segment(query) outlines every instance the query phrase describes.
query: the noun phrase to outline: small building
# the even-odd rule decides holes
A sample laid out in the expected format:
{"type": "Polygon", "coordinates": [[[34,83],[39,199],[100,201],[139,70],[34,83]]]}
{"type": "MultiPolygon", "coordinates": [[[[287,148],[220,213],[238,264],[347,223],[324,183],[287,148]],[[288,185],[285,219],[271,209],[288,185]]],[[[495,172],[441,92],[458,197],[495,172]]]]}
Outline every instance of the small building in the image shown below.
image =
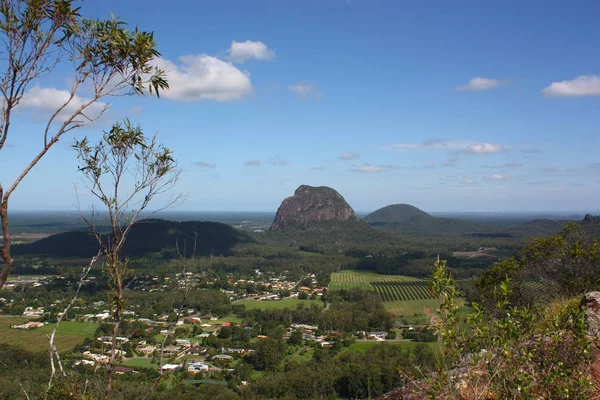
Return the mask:
{"type": "Polygon", "coordinates": [[[187,348],[191,347],[191,343],[189,340],[185,339],[176,339],[175,341],[178,346],[189,347],[187,348]]]}
{"type": "Polygon", "coordinates": [[[207,364],[200,362],[189,363],[188,366],[187,371],[191,373],[205,372],[209,370],[209,366],[207,364]]]}
{"type": "Polygon", "coordinates": [[[162,371],[175,371],[180,369],[182,365],[178,364],[166,364],[161,367],[162,371]]]}
{"type": "Polygon", "coordinates": [[[11,328],[16,329],[21,329],[28,330],[38,328],[44,326],[44,323],[42,322],[37,322],[31,321],[24,324],[18,325],[12,325],[11,328]]]}
{"type": "Polygon", "coordinates": [[[164,347],[163,352],[163,353],[168,354],[176,354],[180,352],[181,351],[181,347],[180,346],[176,346],[171,345],[164,347]]]}
{"type": "Polygon", "coordinates": [[[26,307],[22,315],[25,317],[38,318],[42,317],[44,313],[44,308],[42,307],[35,308],[31,307],[26,307]]]}
{"type": "Polygon", "coordinates": [[[233,357],[229,355],[222,354],[218,354],[213,357],[214,360],[229,361],[233,360],[233,357]]]}
{"type": "Polygon", "coordinates": [[[377,331],[375,332],[368,332],[367,336],[368,338],[372,338],[378,340],[385,340],[385,337],[386,339],[388,333],[384,331],[377,331]]]}
{"type": "Polygon", "coordinates": [[[149,345],[139,348],[138,347],[138,352],[143,353],[141,354],[147,355],[151,354],[156,350],[156,346],[149,345]]]}
{"type": "Polygon", "coordinates": [[[134,369],[126,367],[120,366],[115,366],[114,369],[115,373],[120,375],[127,374],[129,375],[137,373],[134,369]]]}
{"type": "Polygon", "coordinates": [[[201,355],[207,353],[208,349],[204,347],[191,347],[185,352],[189,355],[201,355]]]}

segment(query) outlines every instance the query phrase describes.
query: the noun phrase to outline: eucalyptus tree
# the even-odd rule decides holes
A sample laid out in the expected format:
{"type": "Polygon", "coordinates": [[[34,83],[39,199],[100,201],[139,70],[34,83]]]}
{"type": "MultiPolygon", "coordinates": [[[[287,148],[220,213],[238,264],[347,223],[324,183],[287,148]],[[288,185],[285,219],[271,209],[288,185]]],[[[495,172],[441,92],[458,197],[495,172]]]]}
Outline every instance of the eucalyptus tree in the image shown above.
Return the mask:
{"type": "Polygon", "coordinates": [[[147,93],[158,96],[161,91],[169,88],[163,71],[156,67],[152,61],[160,56],[152,32],[130,29],[119,19],[98,20],[83,17],[77,0],[0,0],[0,154],[7,151],[7,140],[13,136],[18,137],[19,131],[14,128],[15,109],[25,104],[35,103],[37,95],[46,94],[56,102],[39,132],[39,142],[31,141],[32,157],[14,178],[7,182],[5,173],[0,174],[0,217],[2,229],[2,246],[1,254],[3,265],[0,275],[0,288],[6,282],[13,261],[10,250],[9,211],[10,198],[30,172],[62,136],[100,118],[110,106],[109,99],[113,97],[147,93]],[[43,88],[43,83],[57,74],[62,79],[66,70],[70,73],[70,87],[64,91],[43,88]]]}
{"type": "MultiPolygon", "coordinates": [[[[157,136],[147,137],[139,126],[134,126],[128,119],[121,123],[114,124],[110,130],[105,132],[98,143],[93,144],[86,138],[76,142],[73,147],[77,152],[79,167],[83,180],[99,206],[92,206],[92,215],[84,218],[99,245],[99,255],[103,256],[103,268],[108,280],[112,301],[111,315],[113,326],[110,356],[107,366],[107,379],[106,396],[110,397],[113,385],[112,381],[114,367],[117,360],[117,336],[125,305],[124,293],[131,276],[128,257],[124,251],[128,234],[135,223],[152,223],[138,219],[156,197],[169,191],[176,184],[180,172],[170,150],[157,141],[157,136]],[[108,214],[108,226],[97,226],[96,217],[100,212],[108,214]]],[[[163,209],[179,201],[180,196],[170,196],[163,209]]]]}

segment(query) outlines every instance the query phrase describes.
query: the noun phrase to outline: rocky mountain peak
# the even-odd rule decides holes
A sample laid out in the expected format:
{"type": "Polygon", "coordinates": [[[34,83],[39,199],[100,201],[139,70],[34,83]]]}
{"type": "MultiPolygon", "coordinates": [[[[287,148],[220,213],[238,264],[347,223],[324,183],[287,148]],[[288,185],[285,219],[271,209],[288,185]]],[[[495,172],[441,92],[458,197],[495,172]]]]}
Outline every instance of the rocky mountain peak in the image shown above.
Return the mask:
{"type": "Polygon", "coordinates": [[[306,185],[301,185],[296,190],[293,196],[286,198],[282,203],[278,210],[274,221],[270,230],[276,230],[281,229],[286,226],[307,227],[313,223],[329,221],[341,221],[354,220],[359,221],[358,217],[354,211],[340,194],[333,189],[325,186],[317,187],[306,185]]]}
{"type": "Polygon", "coordinates": [[[600,223],[600,216],[595,216],[590,214],[586,214],[583,220],[584,223],[600,223]]]}

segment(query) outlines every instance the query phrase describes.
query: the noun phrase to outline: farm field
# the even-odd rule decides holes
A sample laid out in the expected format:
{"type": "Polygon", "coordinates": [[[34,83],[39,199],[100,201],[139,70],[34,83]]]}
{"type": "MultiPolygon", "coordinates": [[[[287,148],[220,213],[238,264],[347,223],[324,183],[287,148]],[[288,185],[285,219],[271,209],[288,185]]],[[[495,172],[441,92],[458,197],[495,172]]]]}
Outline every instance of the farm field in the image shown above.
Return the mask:
{"type": "Polygon", "coordinates": [[[244,300],[235,302],[232,304],[240,304],[245,306],[247,310],[254,309],[260,309],[295,308],[299,304],[304,304],[307,308],[314,304],[320,307],[324,306],[323,302],[319,300],[311,300],[289,299],[284,299],[282,300],[264,300],[260,301],[256,300],[244,300]]]}
{"type": "Polygon", "coordinates": [[[332,274],[328,290],[336,290],[347,289],[345,290],[358,289],[371,290],[373,289],[372,282],[400,282],[421,281],[420,279],[406,276],[396,275],[384,275],[369,271],[364,271],[346,270],[344,271],[336,272],[332,274]]]}
{"type": "Polygon", "coordinates": [[[388,311],[398,316],[405,315],[423,314],[425,308],[435,310],[439,304],[429,289],[427,280],[418,278],[398,275],[384,275],[368,271],[360,271],[349,270],[338,272],[332,274],[330,284],[328,290],[339,290],[343,289],[350,290],[355,289],[374,290],[379,296],[388,311]]]}
{"type": "MultiPolygon", "coordinates": [[[[11,325],[20,324],[30,321],[30,319],[12,316],[0,316],[0,343],[18,346],[30,351],[48,351],[48,342],[47,335],[53,330],[53,325],[49,325],[33,330],[23,330],[10,328],[11,325]]],[[[82,342],[84,337],[92,337],[97,326],[93,324],[89,324],[72,322],[63,322],[59,328],[56,340],[57,346],[60,351],[66,351],[71,349],[82,342]]]]}

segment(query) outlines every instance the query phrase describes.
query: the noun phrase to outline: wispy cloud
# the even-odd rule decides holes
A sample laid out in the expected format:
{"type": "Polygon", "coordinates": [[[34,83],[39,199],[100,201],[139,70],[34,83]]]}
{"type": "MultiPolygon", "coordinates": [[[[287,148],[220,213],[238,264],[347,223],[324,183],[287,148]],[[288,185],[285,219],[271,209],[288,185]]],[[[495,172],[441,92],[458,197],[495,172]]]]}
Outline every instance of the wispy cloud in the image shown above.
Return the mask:
{"type": "Polygon", "coordinates": [[[542,150],[534,148],[527,148],[521,151],[524,153],[527,154],[534,154],[545,153],[542,150]]]}
{"type": "Polygon", "coordinates": [[[545,185],[552,184],[558,182],[558,180],[543,180],[541,181],[533,181],[527,182],[528,185],[535,186],[545,185]]]}
{"type": "Polygon", "coordinates": [[[272,165],[281,166],[288,166],[289,164],[290,163],[286,160],[281,158],[277,155],[276,156],[269,159],[269,160],[272,165]]]}
{"type": "Polygon", "coordinates": [[[395,164],[387,164],[383,165],[380,165],[381,168],[394,170],[399,169],[407,168],[407,166],[395,164]]]}
{"type": "Polygon", "coordinates": [[[582,75],[570,80],[562,81],[558,82],[554,82],[542,90],[543,95],[550,97],[572,97],[595,96],[600,95],[600,76],[596,75],[582,75]]]}
{"type": "Polygon", "coordinates": [[[343,160],[352,160],[360,158],[360,156],[358,153],[350,152],[346,152],[339,156],[338,155],[338,159],[343,160]]]}
{"type": "Polygon", "coordinates": [[[255,60],[271,60],[276,58],[275,50],[269,49],[267,45],[260,41],[253,41],[249,40],[242,42],[238,42],[233,40],[228,51],[227,59],[237,63],[243,63],[248,60],[254,59],[255,60]]]}
{"type": "Polygon", "coordinates": [[[262,164],[260,160],[248,160],[244,162],[244,166],[256,167],[260,167],[262,164]]]}
{"type": "Polygon", "coordinates": [[[327,169],[324,167],[313,167],[311,168],[310,169],[310,170],[315,171],[324,171],[327,169]]]}
{"type": "Polygon", "coordinates": [[[484,168],[501,169],[504,168],[519,168],[523,166],[525,164],[521,162],[514,162],[512,163],[501,164],[495,165],[485,165],[481,167],[484,168]]]}
{"type": "Polygon", "coordinates": [[[363,173],[379,173],[385,170],[385,168],[371,165],[367,163],[364,163],[364,164],[355,168],[350,169],[350,171],[354,172],[363,173]]]}
{"type": "Polygon", "coordinates": [[[465,140],[455,140],[431,139],[421,143],[397,143],[389,146],[392,150],[404,152],[409,151],[449,151],[458,154],[479,155],[497,153],[509,148],[499,144],[494,144],[486,142],[480,142],[465,140]]]}
{"type": "Polygon", "coordinates": [[[288,90],[296,95],[299,100],[320,99],[323,95],[314,83],[309,81],[300,81],[295,84],[288,85],[288,90]]]}
{"type": "Polygon", "coordinates": [[[470,185],[471,184],[475,184],[477,183],[474,179],[465,177],[461,181],[462,184],[466,184],[470,185]]]}
{"type": "Polygon", "coordinates": [[[202,161],[198,161],[194,163],[201,168],[208,168],[213,169],[217,167],[217,164],[202,161]]]}
{"type": "Polygon", "coordinates": [[[144,114],[144,110],[142,107],[138,105],[139,106],[135,106],[127,110],[127,114],[136,115],[142,115],[144,114]]]}
{"type": "Polygon", "coordinates": [[[480,91],[493,89],[505,84],[509,83],[511,81],[505,80],[493,79],[480,77],[473,78],[466,84],[456,86],[456,89],[460,91],[464,91],[468,90],[473,91],[480,91]]]}
{"type": "Polygon", "coordinates": [[[494,174],[492,175],[484,176],[482,179],[486,181],[506,181],[511,180],[511,177],[498,174],[494,174]]]}

